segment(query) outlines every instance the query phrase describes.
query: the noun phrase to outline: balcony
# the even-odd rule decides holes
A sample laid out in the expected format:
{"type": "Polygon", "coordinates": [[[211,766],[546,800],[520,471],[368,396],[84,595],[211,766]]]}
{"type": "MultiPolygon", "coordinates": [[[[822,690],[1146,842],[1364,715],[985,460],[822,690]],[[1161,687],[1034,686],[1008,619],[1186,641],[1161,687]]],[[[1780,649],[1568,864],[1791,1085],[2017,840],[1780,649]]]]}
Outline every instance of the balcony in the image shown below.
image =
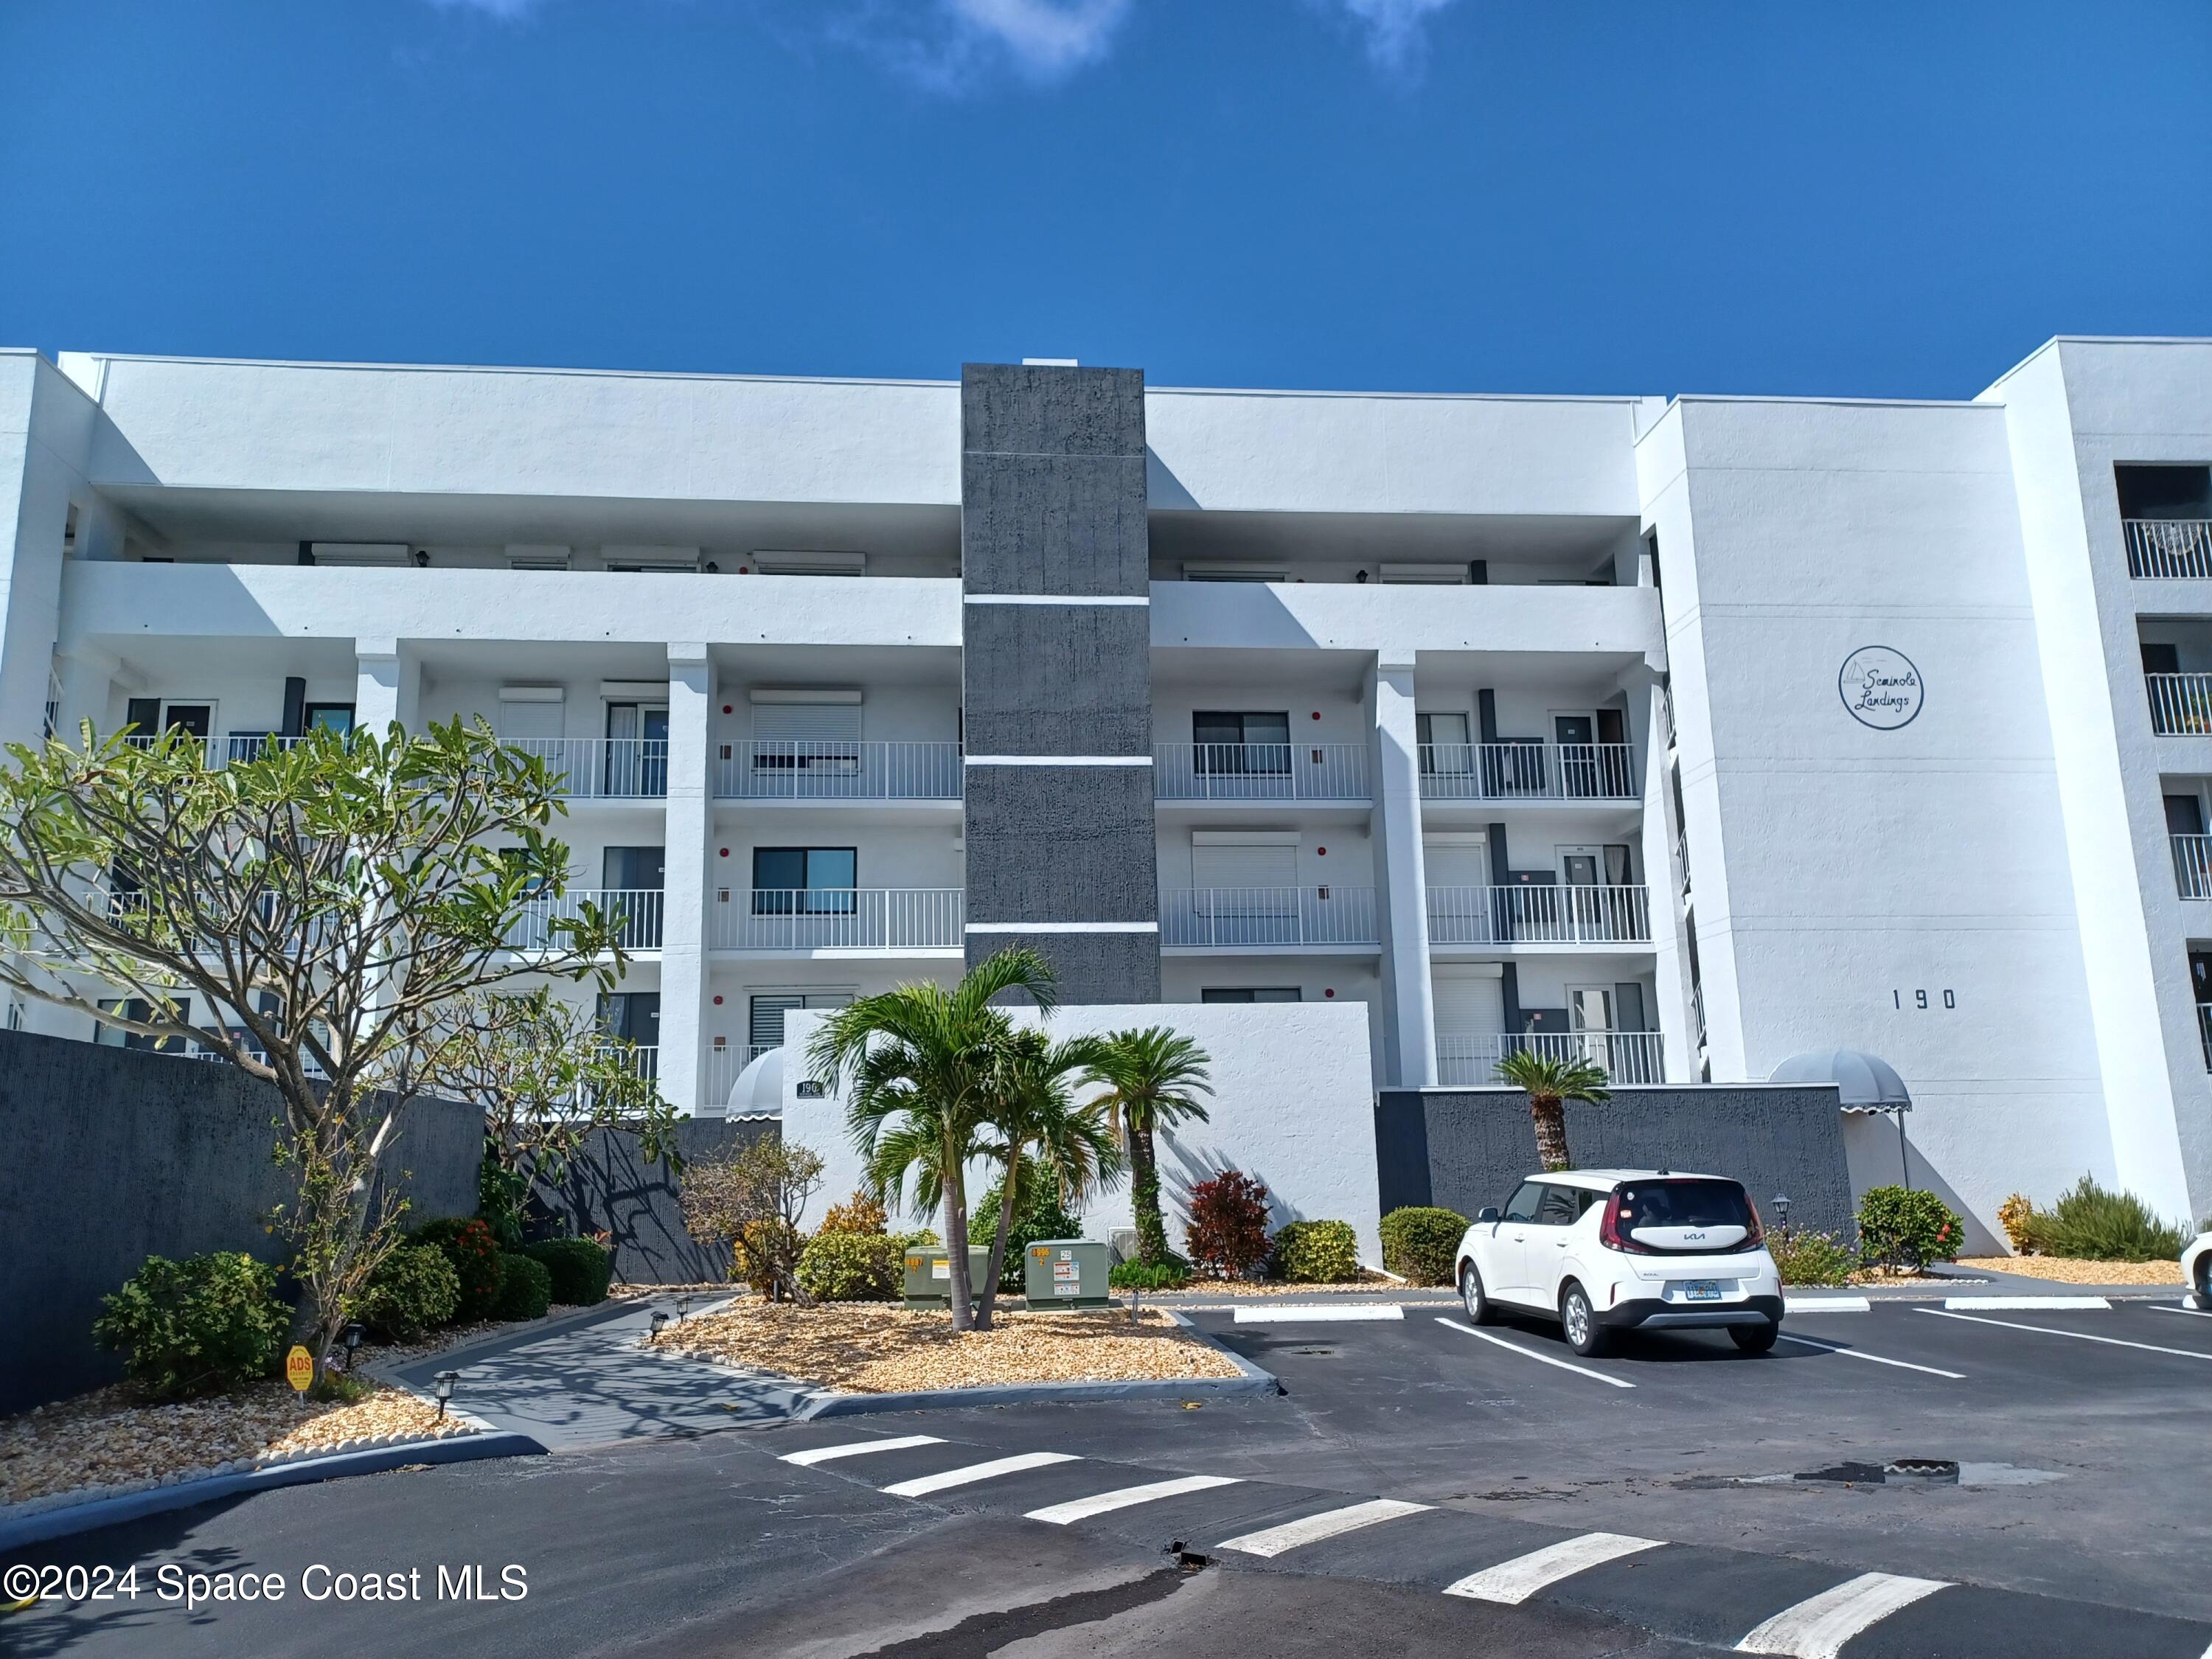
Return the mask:
{"type": "Polygon", "coordinates": [[[1530,945],[1595,945],[1649,943],[1651,939],[1648,888],[1643,885],[1558,885],[1431,887],[1425,892],[1429,935],[1431,945],[1504,946],[1530,945]]]}
{"type": "Polygon", "coordinates": [[[559,897],[528,900],[506,937],[508,948],[520,951],[565,949],[565,931],[556,927],[559,921],[579,920],[583,904],[591,903],[617,921],[617,941],[624,951],[649,951],[661,948],[665,894],[659,889],[570,889],[559,897]]]}
{"type": "Polygon", "coordinates": [[[1527,1049],[1559,1059],[1583,1059],[1601,1066],[1614,1085],[1658,1084],[1665,1082],[1663,1039],[1660,1032],[1527,1033],[1439,1037],[1437,1041],[1438,1081],[1444,1085],[1462,1087],[1497,1085],[1496,1067],[1507,1054],[1527,1049]]]}
{"type": "Polygon", "coordinates": [[[719,890],[710,921],[709,949],[748,952],[842,951],[893,954],[964,950],[964,890],[807,889],[795,890],[719,890]]]}
{"type": "Polygon", "coordinates": [[[2212,580],[2212,520],[2128,520],[2122,521],[2130,577],[2152,580],[2212,580]]]}
{"type": "Polygon", "coordinates": [[[2179,896],[2185,900],[2212,900],[2212,835],[2173,835],[2169,836],[2179,896]]]}
{"type": "Polygon", "coordinates": [[[1488,801],[1638,799],[1641,792],[1632,745],[1610,744],[1562,744],[1530,742],[1421,745],[1419,755],[1421,794],[1425,799],[1488,801]]]}
{"type": "Polygon", "coordinates": [[[668,743],[659,738],[525,739],[510,741],[504,746],[538,757],[560,780],[561,793],[571,799],[659,799],[667,793],[668,743]]]}
{"type": "Polygon", "coordinates": [[[2148,672],[2144,675],[2154,731],[2160,735],[2212,735],[2212,672],[2148,672]]]}
{"type": "MultiPolygon", "coordinates": [[[[738,1079],[751,1063],[780,1045],[744,1045],[732,1043],[708,1048],[702,1070],[701,1085],[702,1103],[707,1108],[719,1112],[728,1105],[738,1079]]],[[[750,1113],[755,1109],[748,1102],[743,1109],[750,1113]]]]}
{"type": "Polygon", "coordinates": [[[716,767],[715,795],[722,799],[876,800],[957,801],[963,798],[963,765],[960,745],[955,743],[775,740],[720,744],[716,767]]]}
{"type": "Polygon", "coordinates": [[[1171,743],[1155,745],[1156,798],[1162,800],[1364,802],[1370,799],[1366,748],[1362,744],[1225,744],[1171,743]]]}
{"type": "Polygon", "coordinates": [[[1376,947],[1379,940],[1374,888],[1330,885],[1310,888],[1213,888],[1163,890],[1159,897],[1162,946],[1265,951],[1303,947],[1376,947]]]}

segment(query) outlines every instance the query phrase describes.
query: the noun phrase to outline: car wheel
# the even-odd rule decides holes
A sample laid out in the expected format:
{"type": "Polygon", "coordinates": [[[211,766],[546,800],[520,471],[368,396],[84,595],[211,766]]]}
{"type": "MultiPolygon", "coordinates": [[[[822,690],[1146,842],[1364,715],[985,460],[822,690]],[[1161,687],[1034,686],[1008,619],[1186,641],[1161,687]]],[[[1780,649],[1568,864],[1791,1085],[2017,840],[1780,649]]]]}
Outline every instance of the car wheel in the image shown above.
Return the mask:
{"type": "Polygon", "coordinates": [[[1491,1305],[1478,1271],[1472,1261],[1462,1264],[1460,1278],[1460,1291],[1464,1308],[1469,1320],[1477,1324],[1487,1324],[1492,1318],[1491,1305]]]}
{"type": "Polygon", "coordinates": [[[1771,1322],[1753,1326],[1733,1326],[1729,1328],[1729,1335],[1740,1350],[1747,1354],[1763,1354],[1771,1350],[1778,1339],[1779,1323],[1771,1322]]]}
{"type": "Polygon", "coordinates": [[[1562,1295],[1559,1314],[1568,1345],[1581,1357],[1597,1357],[1607,1352],[1609,1334],[1599,1324],[1587,1294],[1579,1285],[1570,1285],[1562,1295]]]}

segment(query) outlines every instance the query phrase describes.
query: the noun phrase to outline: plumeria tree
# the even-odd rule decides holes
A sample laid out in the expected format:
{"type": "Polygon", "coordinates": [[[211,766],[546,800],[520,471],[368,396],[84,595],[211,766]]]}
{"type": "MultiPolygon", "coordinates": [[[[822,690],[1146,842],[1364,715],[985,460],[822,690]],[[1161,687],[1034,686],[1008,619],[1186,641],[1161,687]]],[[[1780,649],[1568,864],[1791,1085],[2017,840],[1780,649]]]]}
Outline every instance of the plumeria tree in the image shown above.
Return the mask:
{"type": "Polygon", "coordinates": [[[0,982],[128,1034],[197,1048],[274,1086],[281,1103],[278,1154],[297,1171],[299,1196],[283,1212],[318,1377],[353,1300],[392,1243],[399,1205],[382,1179],[400,1122],[461,1000],[530,976],[612,982],[621,971],[620,921],[588,903],[561,906],[569,851],[548,829],[562,810],[556,780],[539,758],[502,747],[485,726],[455,723],[416,733],[319,732],[214,765],[204,744],[183,732],[99,740],[88,723],[77,744],[9,745],[0,775],[0,982]]]}

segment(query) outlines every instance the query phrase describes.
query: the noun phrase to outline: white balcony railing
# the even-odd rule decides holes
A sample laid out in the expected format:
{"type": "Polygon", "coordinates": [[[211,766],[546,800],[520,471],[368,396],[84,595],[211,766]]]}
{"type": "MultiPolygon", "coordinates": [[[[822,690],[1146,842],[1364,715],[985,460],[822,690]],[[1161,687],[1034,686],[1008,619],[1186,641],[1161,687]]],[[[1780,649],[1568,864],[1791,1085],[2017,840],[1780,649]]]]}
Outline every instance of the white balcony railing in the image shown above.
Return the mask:
{"type": "MultiPolygon", "coordinates": [[[[708,1048],[702,1079],[702,1104],[718,1112],[727,1106],[738,1078],[751,1063],[779,1045],[745,1045],[731,1043],[708,1048]]],[[[748,1111],[755,1109],[750,1103],[744,1103],[740,1109],[748,1111]]]]}
{"type": "Polygon", "coordinates": [[[1214,888],[1164,890],[1159,896],[1162,945],[1248,949],[1297,945],[1373,945],[1379,941],[1374,888],[1331,885],[1308,888],[1214,888]]]}
{"type": "Polygon", "coordinates": [[[657,950],[661,946],[665,896],[660,889],[570,889],[559,897],[527,900],[506,939],[510,949],[526,951],[566,948],[566,930],[556,928],[555,922],[580,919],[586,902],[596,905],[610,916],[618,918],[617,941],[624,951],[657,950]]]}
{"type": "Polygon", "coordinates": [[[1497,1085],[1496,1065],[1506,1054],[1526,1049],[1562,1059],[1583,1059],[1601,1066],[1615,1084],[1657,1084],[1664,1082],[1663,1037],[1657,1032],[1594,1032],[1497,1034],[1471,1036],[1440,1036],[1437,1041],[1438,1077],[1441,1085],[1466,1087],[1497,1085]]]}
{"type": "Polygon", "coordinates": [[[1651,939],[1648,890],[1644,885],[1559,885],[1432,887],[1426,890],[1429,935],[1431,945],[1592,944],[1643,943],[1651,939]]]}
{"type": "Polygon", "coordinates": [[[781,890],[719,889],[711,911],[710,948],[744,951],[854,950],[891,952],[961,949],[964,944],[963,890],[808,889],[781,890]]]}
{"type": "Polygon", "coordinates": [[[956,800],[963,797],[963,766],[960,745],[955,743],[779,740],[722,744],[718,752],[715,793],[721,799],[881,799],[956,800]]]}
{"type": "Polygon", "coordinates": [[[629,799],[665,797],[667,792],[668,745],[666,738],[562,738],[510,740],[505,746],[539,757],[562,781],[562,793],[573,799],[629,799]]]}
{"type": "Polygon", "coordinates": [[[1642,793],[1632,745],[1618,744],[1563,744],[1528,742],[1421,745],[1419,754],[1421,794],[1426,799],[1446,800],[1564,799],[1633,799],[1642,793]]]}
{"type": "Polygon", "coordinates": [[[2154,732],[2163,735],[2212,735],[2212,672],[2148,672],[2144,676],[2154,732]]]}
{"type": "Polygon", "coordinates": [[[2123,523],[2130,577],[2146,580],[2212,580],[2212,520],[2130,520],[2123,523]]]}
{"type": "Polygon", "coordinates": [[[1364,801],[1370,799],[1366,747],[1351,744],[1209,744],[1171,743],[1155,745],[1156,796],[1162,800],[1244,800],[1364,801]]]}
{"type": "Polygon", "coordinates": [[[2169,836],[2179,895],[2182,899],[2212,900],[2212,836],[2199,835],[2175,835],[2169,836]]]}

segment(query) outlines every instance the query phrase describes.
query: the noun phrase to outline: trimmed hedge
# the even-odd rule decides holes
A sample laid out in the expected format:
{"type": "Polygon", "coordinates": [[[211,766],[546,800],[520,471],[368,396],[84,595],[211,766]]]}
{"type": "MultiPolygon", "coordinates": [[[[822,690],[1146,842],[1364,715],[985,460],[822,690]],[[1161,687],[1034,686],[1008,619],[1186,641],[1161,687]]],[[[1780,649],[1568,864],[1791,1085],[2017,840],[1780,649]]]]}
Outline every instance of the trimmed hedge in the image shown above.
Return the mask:
{"type": "Polygon", "coordinates": [[[370,1279],[353,1316],[386,1340],[405,1343],[416,1341],[430,1330],[452,1322],[461,1301],[460,1281],[443,1251],[430,1244],[402,1244],[389,1254],[370,1279]]]}
{"type": "Polygon", "coordinates": [[[283,1348],[291,1314],[275,1295],[276,1270],[240,1252],[209,1252],[178,1261],[151,1255],[118,1291],[106,1297],[92,1331],[100,1346],[122,1354],[130,1379],[158,1399],[177,1401],[228,1390],[272,1373],[283,1348]]]}
{"type": "Polygon", "coordinates": [[[807,1296],[822,1302],[889,1301],[897,1297],[901,1290],[902,1240],[883,1234],[824,1231],[808,1242],[800,1255],[797,1268],[798,1283],[807,1296]]]}
{"type": "Polygon", "coordinates": [[[530,1321],[545,1316],[551,1302],[551,1276],[544,1264],[520,1253],[502,1253],[495,1258],[500,1278],[492,1316],[503,1321],[530,1321]]]}
{"type": "Polygon", "coordinates": [[[460,1288],[460,1300],[454,1316],[459,1322],[493,1319],[499,1295],[501,1253],[493,1230],[481,1218],[450,1218],[430,1222],[410,1235],[410,1242],[437,1246],[453,1267],[460,1288]]]}
{"type": "Polygon", "coordinates": [[[1863,1197],[1857,1219],[1862,1257],[1868,1264],[1917,1270],[1929,1261],[1953,1260],[1963,1244],[1963,1221],[1932,1192],[1894,1185],[1869,1189],[1863,1197]]]}
{"type": "Polygon", "coordinates": [[[1358,1271],[1356,1232],[1349,1223],[1339,1220],[1310,1220],[1288,1223],[1276,1233],[1271,1245],[1268,1270],[1272,1278],[1295,1283],[1335,1283],[1352,1279],[1358,1271]]]}
{"type": "Polygon", "coordinates": [[[525,1246],[520,1253],[545,1266],[550,1277],[552,1301],[565,1305],[593,1306],[606,1300],[613,1268],[612,1253],[594,1241],[573,1237],[547,1240],[525,1246]]]}
{"type": "Polygon", "coordinates": [[[1180,1257],[1170,1256],[1168,1261],[1151,1265],[1134,1258],[1115,1264],[1109,1271],[1109,1288],[1157,1291],[1177,1291],[1185,1288],[1191,1281],[1189,1265],[1180,1257]]]}
{"type": "Polygon", "coordinates": [[[1468,1225],[1467,1218],[1445,1207],[1406,1206],[1382,1217],[1380,1226],[1384,1268],[1418,1285],[1444,1285],[1452,1283],[1455,1272],[1457,1247],[1468,1225]]]}

